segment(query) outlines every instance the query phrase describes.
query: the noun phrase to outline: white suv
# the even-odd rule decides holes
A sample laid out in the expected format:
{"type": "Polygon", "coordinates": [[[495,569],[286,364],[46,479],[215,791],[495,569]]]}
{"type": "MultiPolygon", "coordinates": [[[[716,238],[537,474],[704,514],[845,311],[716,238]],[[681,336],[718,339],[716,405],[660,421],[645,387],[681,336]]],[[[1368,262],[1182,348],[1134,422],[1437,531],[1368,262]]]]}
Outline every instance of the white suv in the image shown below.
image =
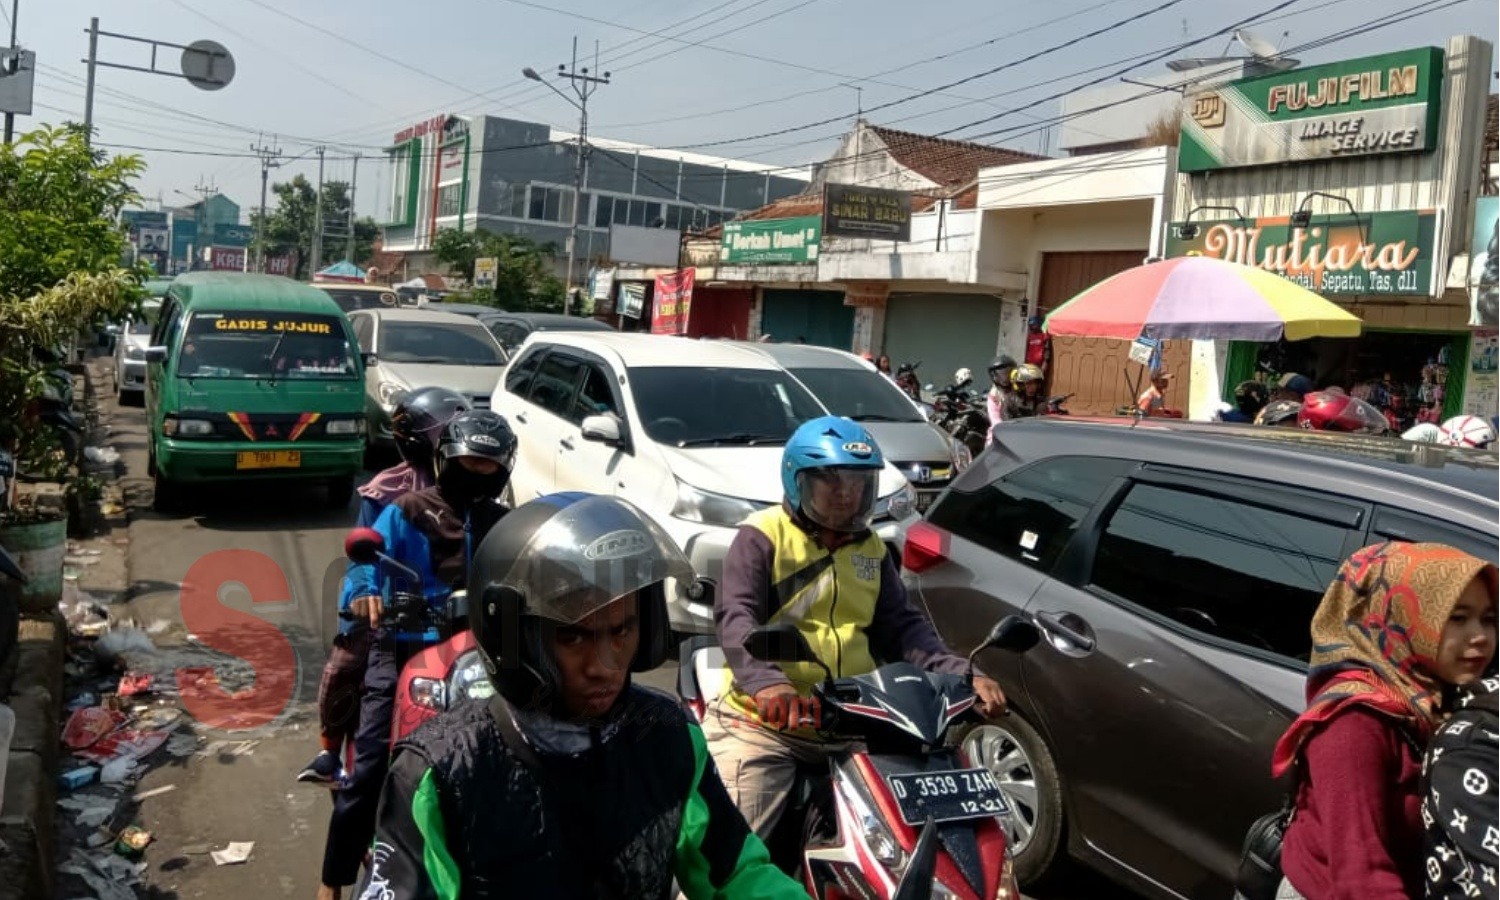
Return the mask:
{"type": "MultiPolygon", "coordinates": [[[[491,408],[507,418],[519,439],[516,467],[510,483],[510,501],[523,502],[553,492],[576,491],[621,496],[647,512],[673,536],[693,563],[699,582],[668,585],[673,628],[686,634],[713,631],[713,595],[735,527],[750,513],[782,501],[780,462],[784,443],[799,424],[828,412],[798,381],[760,353],[721,342],[637,334],[581,332],[538,332],[526,340],[492,393],[491,408]]],[[[888,464],[881,477],[874,529],[898,554],[906,526],[916,520],[914,491],[900,472],[888,464]]]]}

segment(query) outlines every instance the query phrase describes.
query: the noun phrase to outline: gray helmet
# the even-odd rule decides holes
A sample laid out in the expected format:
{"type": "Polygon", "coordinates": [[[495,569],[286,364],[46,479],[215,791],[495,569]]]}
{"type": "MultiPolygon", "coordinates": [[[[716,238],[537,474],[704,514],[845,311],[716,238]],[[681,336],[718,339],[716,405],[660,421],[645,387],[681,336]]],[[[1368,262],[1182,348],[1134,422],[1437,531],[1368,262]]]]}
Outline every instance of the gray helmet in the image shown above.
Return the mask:
{"type": "Polygon", "coordinates": [[[664,582],[669,578],[688,583],[695,577],[690,563],[669,535],[630,502],[614,497],[579,493],[548,495],[521,505],[498,522],[475,551],[469,572],[470,626],[495,689],[516,705],[550,712],[559,687],[559,675],[550,645],[554,628],[574,624],[622,597],[638,591],[640,642],[630,671],[649,671],[662,663],[670,649],[670,634],[664,582]]]}

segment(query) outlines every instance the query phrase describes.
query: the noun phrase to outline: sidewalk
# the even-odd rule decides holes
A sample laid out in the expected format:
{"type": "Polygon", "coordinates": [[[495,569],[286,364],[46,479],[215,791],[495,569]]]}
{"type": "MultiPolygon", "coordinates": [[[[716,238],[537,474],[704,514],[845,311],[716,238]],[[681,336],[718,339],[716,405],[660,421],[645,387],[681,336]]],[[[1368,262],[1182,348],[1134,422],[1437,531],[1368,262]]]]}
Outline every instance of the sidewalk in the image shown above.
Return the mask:
{"type": "MultiPolygon", "coordinates": [[[[51,900],[55,895],[56,869],[59,853],[58,779],[68,637],[67,625],[59,611],[46,616],[22,618],[16,651],[0,668],[0,693],[16,715],[16,727],[6,765],[0,817],[0,899],[51,900]]],[[[86,595],[103,607],[125,598],[128,587],[128,524],[120,490],[118,465],[85,464],[88,472],[105,480],[104,494],[92,516],[87,516],[89,534],[69,539],[64,565],[64,597],[75,605],[86,595]]],[[[112,359],[105,357],[89,360],[83,375],[75,376],[75,390],[90,427],[89,446],[109,446],[108,424],[99,422],[100,398],[114,389],[112,359]]],[[[25,485],[36,494],[54,494],[61,505],[61,494],[54,485],[25,485]]]]}

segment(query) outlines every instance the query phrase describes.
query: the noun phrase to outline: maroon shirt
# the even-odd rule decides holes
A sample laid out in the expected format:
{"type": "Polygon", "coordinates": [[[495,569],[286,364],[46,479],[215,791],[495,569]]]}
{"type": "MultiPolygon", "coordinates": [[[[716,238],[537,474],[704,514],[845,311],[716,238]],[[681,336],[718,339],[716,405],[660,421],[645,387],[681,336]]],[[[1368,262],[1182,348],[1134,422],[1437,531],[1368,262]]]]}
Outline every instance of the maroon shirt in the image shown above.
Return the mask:
{"type": "Polygon", "coordinates": [[[1422,897],[1420,791],[1421,761],[1417,750],[1392,719],[1356,705],[1335,715],[1308,738],[1302,753],[1304,779],[1298,794],[1296,809],[1283,843],[1282,866],[1285,876],[1307,900],[1411,900],[1422,897]]]}

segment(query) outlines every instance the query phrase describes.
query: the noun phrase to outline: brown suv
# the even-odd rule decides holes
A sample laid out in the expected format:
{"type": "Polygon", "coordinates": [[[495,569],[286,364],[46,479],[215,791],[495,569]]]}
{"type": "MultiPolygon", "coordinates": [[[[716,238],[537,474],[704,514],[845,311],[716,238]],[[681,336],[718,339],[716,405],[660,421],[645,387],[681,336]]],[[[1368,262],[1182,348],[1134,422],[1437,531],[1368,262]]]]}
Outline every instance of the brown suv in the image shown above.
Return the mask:
{"type": "Polygon", "coordinates": [[[1261,427],[1057,418],[1012,422],[906,535],[903,561],[913,597],[925,605],[950,647],[973,648],[1002,615],[1021,612],[1041,629],[1043,643],[1025,656],[985,653],[980,664],[1003,684],[1014,714],[963,737],[972,758],[992,768],[1022,816],[1016,871],[1023,886],[1037,883],[1070,854],[1147,897],[1227,897],[1245,829],[1254,818],[1278,806],[1283,790],[1269,775],[1272,746],[1302,707],[1311,615],[1344,557],[1362,546],[1388,539],[1446,542],[1495,563],[1497,555],[1497,458],[1494,452],[1463,451],[1382,438],[1261,427]]]}

